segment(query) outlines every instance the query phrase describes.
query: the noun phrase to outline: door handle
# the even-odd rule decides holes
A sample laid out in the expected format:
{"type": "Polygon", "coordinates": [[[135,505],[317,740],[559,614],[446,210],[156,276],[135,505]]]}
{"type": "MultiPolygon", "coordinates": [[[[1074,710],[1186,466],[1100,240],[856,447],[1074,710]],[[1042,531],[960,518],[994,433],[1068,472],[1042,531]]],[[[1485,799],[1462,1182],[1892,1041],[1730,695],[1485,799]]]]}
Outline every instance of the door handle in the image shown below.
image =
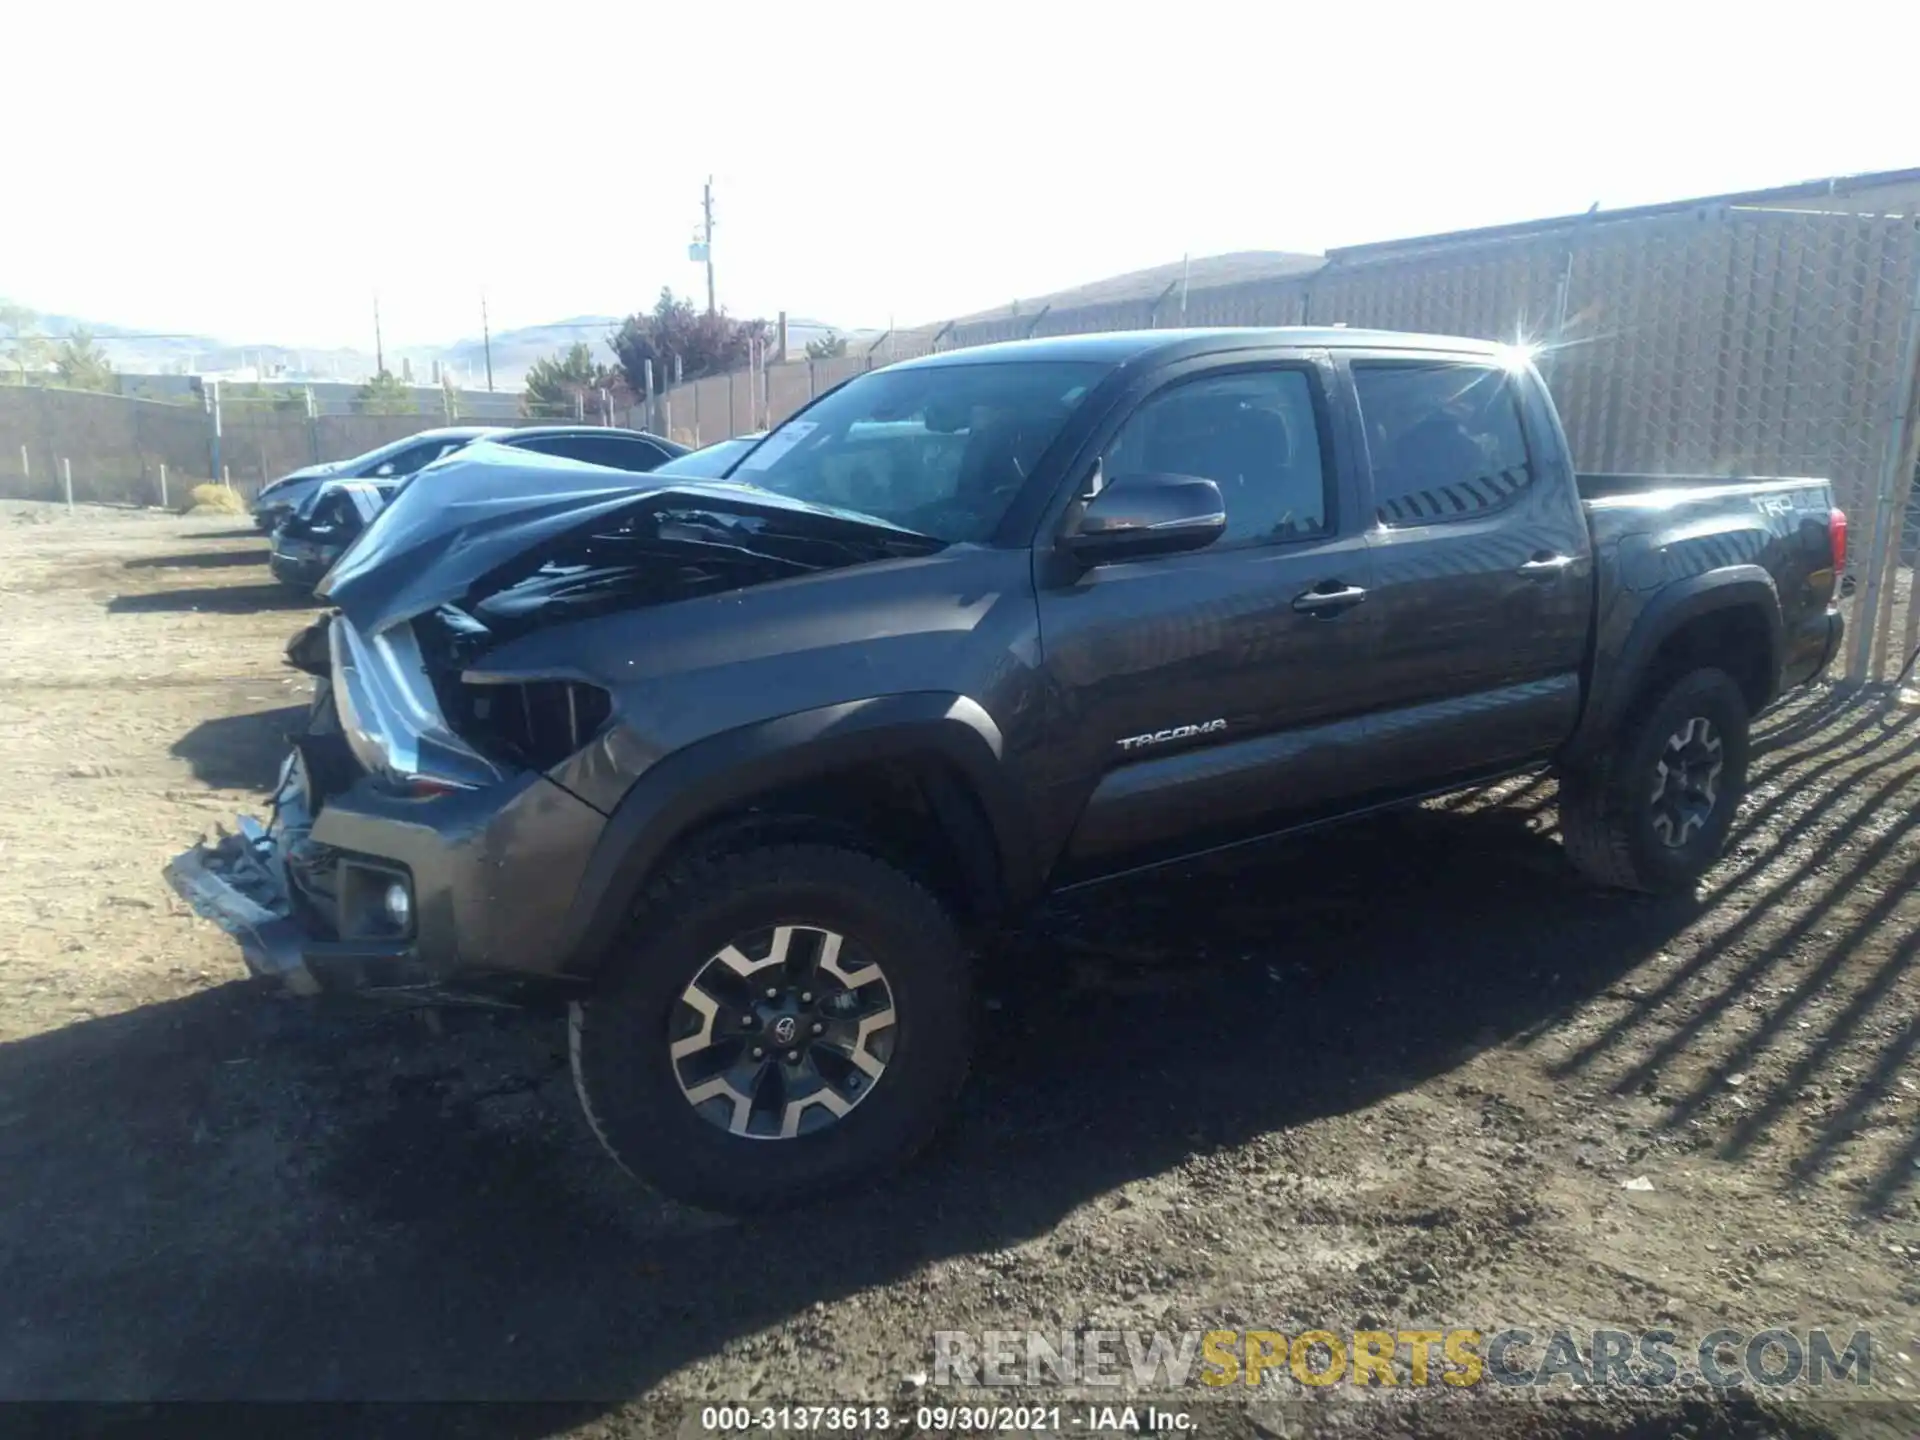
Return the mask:
{"type": "Polygon", "coordinates": [[[1342,586],[1335,582],[1324,582],[1333,588],[1315,587],[1296,596],[1291,603],[1294,611],[1318,617],[1332,617],[1364,601],[1368,592],[1364,588],[1353,586],[1342,586]]]}
{"type": "Polygon", "coordinates": [[[1537,581],[1550,580],[1560,575],[1575,562],[1575,556],[1540,553],[1521,565],[1516,572],[1522,577],[1537,581]]]}

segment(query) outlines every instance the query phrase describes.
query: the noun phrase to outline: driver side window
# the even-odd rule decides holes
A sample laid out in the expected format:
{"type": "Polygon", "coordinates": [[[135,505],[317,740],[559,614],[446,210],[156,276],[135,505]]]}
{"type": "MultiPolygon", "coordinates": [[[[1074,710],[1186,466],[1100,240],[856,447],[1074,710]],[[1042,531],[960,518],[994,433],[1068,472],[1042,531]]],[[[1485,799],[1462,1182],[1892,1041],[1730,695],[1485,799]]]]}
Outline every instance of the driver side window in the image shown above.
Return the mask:
{"type": "Polygon", "coordinates": [[[1226,529],[1218,544],[1265,543],[1322,534],[1328,526],[1328,486],[1310,375],[1300,367],[1235,373],[1179,384],[1148,399],[1129,419],[1105,451],[1102,470],[1109,481],[1129,473],[1172,473],[1215,480],[1225,501],[1226,529]]]}

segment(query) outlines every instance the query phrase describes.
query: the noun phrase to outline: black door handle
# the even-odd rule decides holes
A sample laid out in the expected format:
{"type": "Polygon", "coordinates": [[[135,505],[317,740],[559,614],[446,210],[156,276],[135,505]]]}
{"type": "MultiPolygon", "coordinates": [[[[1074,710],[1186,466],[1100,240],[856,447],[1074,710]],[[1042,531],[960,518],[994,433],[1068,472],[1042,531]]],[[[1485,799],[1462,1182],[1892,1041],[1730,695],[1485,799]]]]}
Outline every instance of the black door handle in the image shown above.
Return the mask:
{"type": "Polygon", "coordinates": [[[1326,582],[1296,596],[1291,603],[1294,611],[1320,618],[1330,618],[1363,602],[1368,592],[1362,587],[1341,585],[1337,582],[1326,582]]]}

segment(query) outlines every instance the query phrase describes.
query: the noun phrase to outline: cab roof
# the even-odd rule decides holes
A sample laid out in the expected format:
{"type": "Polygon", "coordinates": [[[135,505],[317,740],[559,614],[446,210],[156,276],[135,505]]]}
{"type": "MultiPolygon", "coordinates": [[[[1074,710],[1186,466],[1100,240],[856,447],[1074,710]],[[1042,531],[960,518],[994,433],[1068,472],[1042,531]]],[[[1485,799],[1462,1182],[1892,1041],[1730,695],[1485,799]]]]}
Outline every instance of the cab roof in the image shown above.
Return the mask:
{"type": "Polygon", "coordinates": [[[1420,350],[1495,355],[1504,348],[1497,342],[1473,338],[1368,329],[1299,326],[1295,327],[1228,327],[1101,332],[1001,342],[933,354],[901,362],[900,368],[1016,361],[1076,361],[1118,365],[1150,357],[1160,358],[1233,349],[1284,346],[1420,350]]]}

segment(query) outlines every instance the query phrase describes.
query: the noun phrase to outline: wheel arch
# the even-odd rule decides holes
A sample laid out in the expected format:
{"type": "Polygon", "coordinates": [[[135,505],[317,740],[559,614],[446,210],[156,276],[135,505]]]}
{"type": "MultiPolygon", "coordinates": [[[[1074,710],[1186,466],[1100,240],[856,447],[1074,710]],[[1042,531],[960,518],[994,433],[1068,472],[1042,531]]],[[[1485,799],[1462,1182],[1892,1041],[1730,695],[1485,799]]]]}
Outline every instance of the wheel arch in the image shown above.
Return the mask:
{"type": "Polygon", "coordinates": [[[1586,756],[1601,747],[1622,721],[1629,703],[1652,681],[1707,664],[1732,673],[1753,713],[1775,698],[1784,643],[1782,612],[1773,577],[1759,565],[1736,565],[1675,581],[1663,587],[1642,607],[1610,664],[1596,656],[1593,696],[1567,749],[1568,759],[1586,756]]]}
{"type": "Polygon", "coordinates": [[[586,977],[597,973],[628,909],[664,860],[703,836],[721,844],[733,829],[771,840],[839,832],[888,859],[887,837],[863,833],[859,821],[900,776],[912,777],[946,846],[949,874],[929,878],[972,919],[985,922],[1038,893],[1040,883],[1029,821],[1003,770],[1003,740],[997,724],[977,702],[954,693],[916,692],[805,710],[725,732],[674,752],[645,771],[616,805],[592,854],[570,910],[563,946],[566,973],[586,977]]]}

